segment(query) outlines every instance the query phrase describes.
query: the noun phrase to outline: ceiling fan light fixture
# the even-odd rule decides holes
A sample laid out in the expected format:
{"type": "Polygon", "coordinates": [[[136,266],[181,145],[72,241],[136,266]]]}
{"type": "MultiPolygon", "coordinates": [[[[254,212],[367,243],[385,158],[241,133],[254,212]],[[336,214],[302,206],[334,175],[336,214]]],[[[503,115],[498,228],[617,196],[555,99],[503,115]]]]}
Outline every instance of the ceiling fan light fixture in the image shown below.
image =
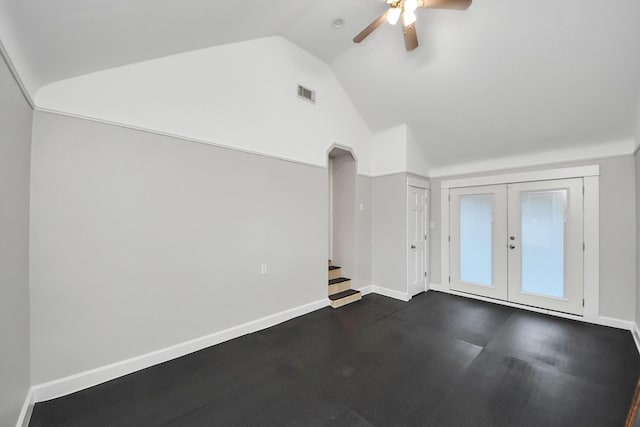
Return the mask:
{"type": "Polygon", "coordinates": [[[405,14],[408,12],[412,14],[414,13],[418,6],[418,4],[417,0],[405,0],[403,5],[405,13],[405,14]]]}
{"type": "Polygon", "coordinates": [[[374,31],[387,21],[393,25],[395,25],[401,15],[403,20],[402,31],[404,38],[406,51],[412,51],[419,46],[415,24],[416,20],[415,12],[418,7],[423,8],[442,9],[465,10],[471,5],[472,0],[386,0],[389,8],[361,31],[353,39],[353,43],[360,43],[374,31]]]}
{"type": "Polygon", "coordinates": [[[409,26],[414,23],[416,22],[416,15],[412,12],[405,10],[402,15],[403,19],[404,26],[409,26]]]}
{"type": "Polygon", "coordinates": [[[395,25],[398,21],[401,14],[401,9],[396,7],[397,8],[393,8],[389,9],[387,16],[387,20],[391,25],[395,25]]]}

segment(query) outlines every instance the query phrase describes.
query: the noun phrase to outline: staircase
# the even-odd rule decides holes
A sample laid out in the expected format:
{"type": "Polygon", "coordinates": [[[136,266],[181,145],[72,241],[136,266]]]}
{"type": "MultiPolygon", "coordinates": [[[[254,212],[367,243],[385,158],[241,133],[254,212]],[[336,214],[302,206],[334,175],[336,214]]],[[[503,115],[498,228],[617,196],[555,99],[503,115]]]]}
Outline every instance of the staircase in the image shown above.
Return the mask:
{"type": "Polygon", "coordinates": [[[351,289],[351,280],[342,276],[341,268],[337,266],[333,266],[331,259],[328,262],[328,282],[330,305],[335,309],[359,300],[362,298],[361,292],[351,289]]]}

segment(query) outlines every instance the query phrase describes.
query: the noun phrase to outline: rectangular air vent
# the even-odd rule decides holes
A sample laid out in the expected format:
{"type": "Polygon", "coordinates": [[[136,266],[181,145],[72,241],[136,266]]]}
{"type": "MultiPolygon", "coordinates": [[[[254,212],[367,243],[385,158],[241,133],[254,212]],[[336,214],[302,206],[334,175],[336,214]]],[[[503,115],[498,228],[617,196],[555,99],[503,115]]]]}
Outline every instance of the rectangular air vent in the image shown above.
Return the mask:
{"type": "Polygon", "coordinates": [[[315,91],[311,90],[300,85],[298,85],[298,97],[302,98],[315,104],[315,102],[316,96],[315,91]]]}

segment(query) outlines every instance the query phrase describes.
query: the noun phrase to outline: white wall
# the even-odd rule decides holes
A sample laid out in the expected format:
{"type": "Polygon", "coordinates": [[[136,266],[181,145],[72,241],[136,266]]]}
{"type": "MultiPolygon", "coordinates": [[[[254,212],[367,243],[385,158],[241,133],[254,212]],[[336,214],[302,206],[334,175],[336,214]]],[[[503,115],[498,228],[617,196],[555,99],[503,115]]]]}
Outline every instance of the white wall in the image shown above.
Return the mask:
{"type": "Polygon", "coordinates": [[[436,223],[436,228],[432,229],[431,252],[432,283],[441,284],[440,266],[441,239],[444,234],[441,229],[440,182],[447,179],[498,174],[502,173],[596,164],[600,164],[600,315],[625,320],[634,320],[636,311],[635,294],[636,273],[635,268],[636,258],[635,177],[634,160],[632,155],[594,161],[555,164],[544,167],[536,167],[434,179],[431,180],[431,219],[436,223]]]}
{"type": "Polygon", "coordinates": [[[13,17],[15,16],[11,9],[16,5],[14,2],[6,1],[0,1],[0,49],[3,50],[3,55],[10,57],[12,63],[20,77],[21,81],[29,92],[29,94],[33,94],[40,85],[41,81],[37,78],[28,65],[31,63],[25,55],[24,50],[20,48],[20,44],[16,29],[17,21],[13,17]]]}
{"type": "Polygon", "coordinates": [[[395,127],[373,134],[372,139],[372,148],[373,164],[372,168],[373,176],[380,176],[398,173],[406,172],[407,168],[407,124],[402,124],[395,127]]]}
{"type": "Polygon", "coordinates": [[[399,125],[373,134],[372,138],[373,162],[373,176],[381,176],[406,172],[415,174],[419,176],[425,177],[429,175],[429,169],[427,156],[423,147],[418,140],[408,124],[404,123],[399,125]]]}
{"type": "Polygon", "coordinates": [[[0,425],[5,426],[15,425],[30,385],[29,358],[29,266],[28,262],[29,248],[29,187],[32,111],[22,95],[6,64],[0,56],[0,236],[0,425]]]}
{"type": "Polygon", "coordinates": [[[39,384],[157,350],[285,310],[327,298],[327,173],[325,169],[58,115],[36,112],[33,138],[31,228],[31,303],[32,383],[39,384]],[[261,263],[268,265],[268,274],[260,274],[261,263]]]}
{"type": "Polygon", "coordinates": [[[427,177],[429,174],[428,157],[424,149],[424,145],[419,142],[410,126],[407,126],[407,166],[406,168],[407,172],[415,174],[422,177],[427,177]]]}
{"type": "Polygon", "coordinates": [[[371,175],[371,134],[328,65],[282,37],[270,37],[179,54],[99,72],[51,84],[38,90],[36,104],[43,108],[142,128],[296,161],[325,166],[327,150],[334,143],[353,148],[358,160],[359,173],[371,175]],[[314,105],[297,97],[298,83],[316,91],[317,101],[314,105]]]}

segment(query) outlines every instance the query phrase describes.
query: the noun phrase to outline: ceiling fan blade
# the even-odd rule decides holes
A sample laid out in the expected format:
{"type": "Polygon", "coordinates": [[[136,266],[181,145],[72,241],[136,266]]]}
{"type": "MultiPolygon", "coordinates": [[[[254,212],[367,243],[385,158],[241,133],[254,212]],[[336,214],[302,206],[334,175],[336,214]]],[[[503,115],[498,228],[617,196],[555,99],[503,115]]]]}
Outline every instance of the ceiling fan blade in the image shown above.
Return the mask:
{"type": "Polygon", "coordinates": [[[389,10],[387,10],[379,17],[370,24],[365,28],[357,35],[353,39],[353,43],[359,43],[363,40],[376,29],[386,21],[389,10]]]}
{"type": "Polygon", "coordinates": [[[472,0],[422,0],[418,2],[418,6],[424,8],[445,9],[464,10],[468,9],[472,2],[472,0]]]}
{"type": "Polygon", "coordinates": [[[402,27],[404,36],[405,46],[406,51],[411,51],[418,47],[418,41],[416,32],[415,23],[408,25],[404,25],[404,22],[402,27]]]}

